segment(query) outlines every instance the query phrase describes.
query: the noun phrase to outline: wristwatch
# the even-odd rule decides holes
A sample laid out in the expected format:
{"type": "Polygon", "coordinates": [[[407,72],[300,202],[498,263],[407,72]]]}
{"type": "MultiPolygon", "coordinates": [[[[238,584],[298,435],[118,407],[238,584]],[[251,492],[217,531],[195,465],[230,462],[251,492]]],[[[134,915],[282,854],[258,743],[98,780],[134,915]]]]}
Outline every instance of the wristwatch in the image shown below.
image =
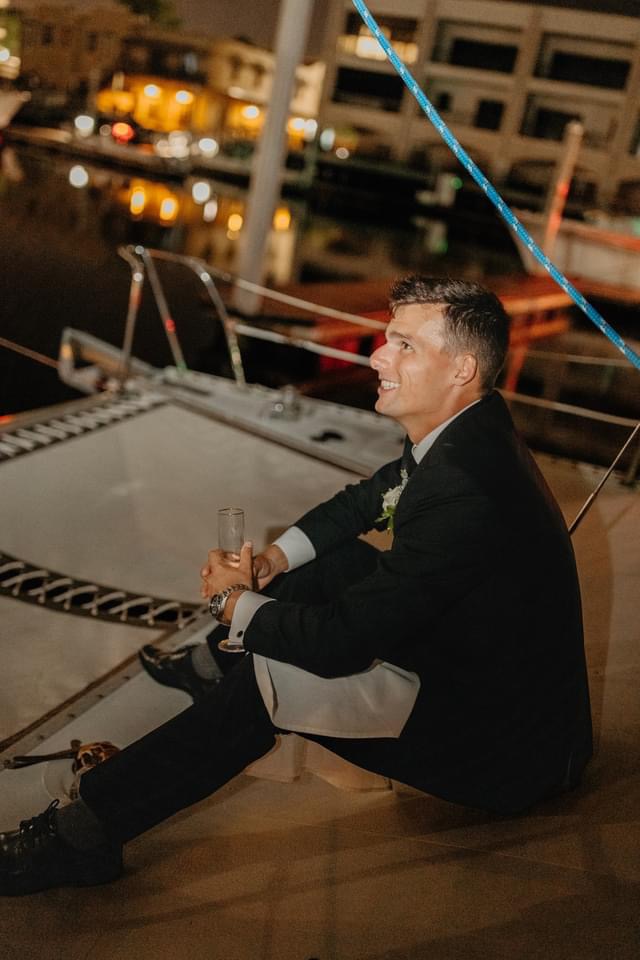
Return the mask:
{"type": "Polygon", "coordinates": [[[229,597],[235,592],[240,590],[244,591],[251,590],[251,587],[245,584],[237,584],[228,587],[211,597],[209,603],[209,610],[213,618],[222,623],[222,619],[225,607],[229,597]]]}

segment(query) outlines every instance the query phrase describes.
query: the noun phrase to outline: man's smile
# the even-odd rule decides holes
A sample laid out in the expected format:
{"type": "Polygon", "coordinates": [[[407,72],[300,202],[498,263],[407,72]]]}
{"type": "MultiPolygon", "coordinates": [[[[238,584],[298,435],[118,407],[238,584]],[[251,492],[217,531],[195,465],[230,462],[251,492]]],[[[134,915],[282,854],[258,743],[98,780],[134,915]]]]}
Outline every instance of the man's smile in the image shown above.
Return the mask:
{"type": "Polygon", "coordinates": [[[381,379],[379,384],[379,388],[384,391],[393,390],[399,386],[399,382],[391,381],[392,380],[381,379]]]}

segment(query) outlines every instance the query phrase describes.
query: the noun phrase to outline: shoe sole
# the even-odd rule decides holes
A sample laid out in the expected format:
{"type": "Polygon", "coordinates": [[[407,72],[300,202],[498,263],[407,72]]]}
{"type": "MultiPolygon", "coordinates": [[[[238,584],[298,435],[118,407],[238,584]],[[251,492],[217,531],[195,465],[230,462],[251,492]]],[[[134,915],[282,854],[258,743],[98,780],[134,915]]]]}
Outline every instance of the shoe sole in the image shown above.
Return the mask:
{"type": "Polygon", "coordinates": [[[116,869],[112,869],[100,875],[93,874],[89,877],[63,878],[47,883],[35,885],[24,882],[20,883],[16,880],[9,888],[0,887],[0,896],[9,897],[19,897],[64,887],[84,887],[105,885],[118,879],[123,874],[123,867],[121,863],[116,869]]]}

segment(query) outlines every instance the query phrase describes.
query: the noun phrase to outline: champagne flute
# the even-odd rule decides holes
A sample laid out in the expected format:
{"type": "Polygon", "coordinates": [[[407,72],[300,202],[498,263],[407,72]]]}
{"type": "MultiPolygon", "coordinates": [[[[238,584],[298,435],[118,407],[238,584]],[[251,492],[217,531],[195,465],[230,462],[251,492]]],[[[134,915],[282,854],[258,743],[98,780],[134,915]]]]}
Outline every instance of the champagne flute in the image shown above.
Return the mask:
{"type": "Polygon", "coordinates": [[[226,507],[218,510],[218,547],[226,554],[228,559],[239,559],[240,552],[244,541],[244,512],[241,508],[233,507],[226,507]]]}
{"type": "MultiPolygon", "coordinates": [[[[233,507],[227,507],[218,510],[218,546],[225,554],[227,558],[235,560],[239,559],[241,549],[244,542],[244,512],[241,508],[233,507]]],[[[233,641],[227,638],[218,642],[218,648],[225,652],[244,653],[245,649],[241,641],[233,641]]]]}

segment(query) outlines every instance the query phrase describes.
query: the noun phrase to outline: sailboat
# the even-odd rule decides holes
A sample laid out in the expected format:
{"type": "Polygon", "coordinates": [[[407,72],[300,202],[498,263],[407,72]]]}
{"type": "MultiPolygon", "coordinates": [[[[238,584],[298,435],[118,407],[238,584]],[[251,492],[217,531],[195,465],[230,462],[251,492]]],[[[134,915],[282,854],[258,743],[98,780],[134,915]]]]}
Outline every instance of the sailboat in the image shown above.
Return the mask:
{"type": "MultiPolygon", "coordinates": [[[[517,210],[518,218],[537,243],[563,274],[581,280],[594,282],[608,286],[610,293],[619,287],[621,299],[626,292],[633,298],[635,292],[640,296],[640,226],[637,218],[614,216],[595,211],[583,221],[563,218],[563,212],[584,131],[581,123],[572,120],[566,127],[563,148],[552,179],[543,211],[517,210]]],[[[518,249],[526,272],[537,274],[542,269],[526,243],[518,242],[518,249]]]]}

